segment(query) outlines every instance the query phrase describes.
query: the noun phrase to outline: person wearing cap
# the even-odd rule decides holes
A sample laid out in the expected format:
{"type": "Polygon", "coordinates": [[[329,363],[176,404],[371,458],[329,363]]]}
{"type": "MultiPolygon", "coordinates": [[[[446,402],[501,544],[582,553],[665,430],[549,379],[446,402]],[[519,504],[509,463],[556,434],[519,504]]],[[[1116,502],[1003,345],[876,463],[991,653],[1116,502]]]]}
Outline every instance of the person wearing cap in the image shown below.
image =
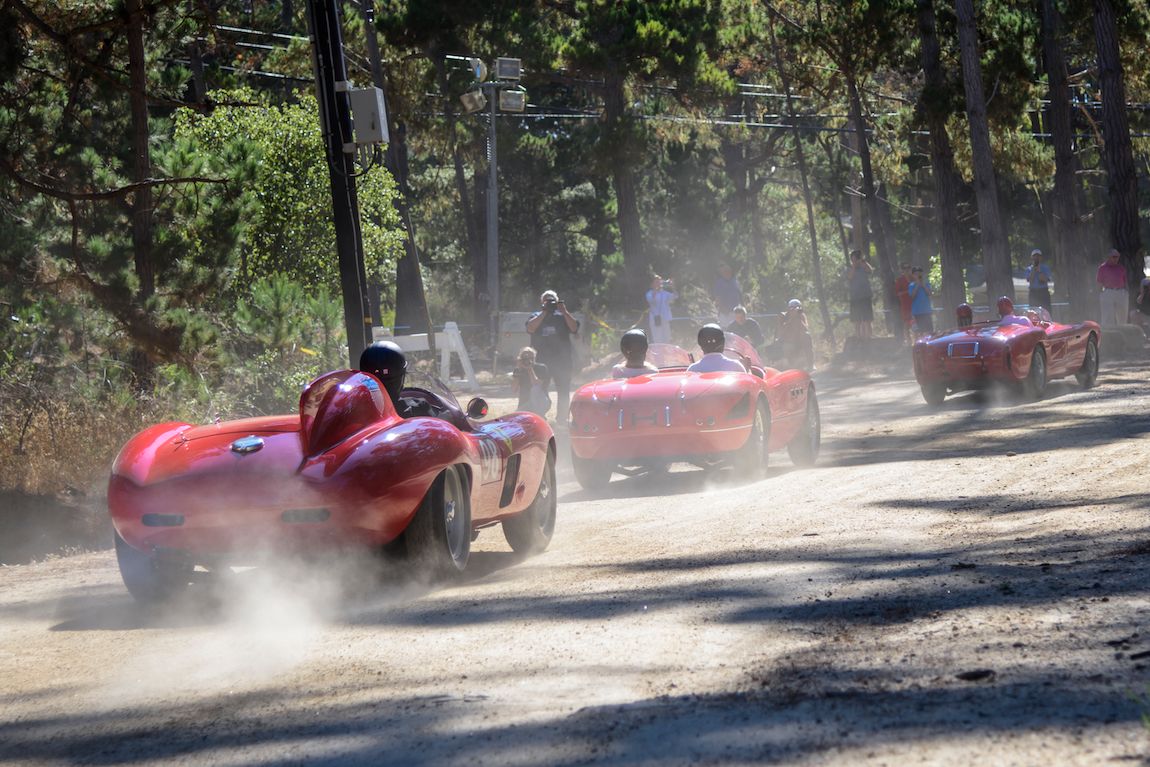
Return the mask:
{"type": "Polygon", "coordinates": [[[763,332],[759,323],[748,315],[746,307],[738,304],[734,309],[734,320],[726,328],[726,332],[735,334],[747,340],[759,351],[765,339],[763,332]]]}
{"type": "Polygon", "coordinates": [[[1139,292],[1134,307],[1130,312],[1130,323],[1139,326],[1145,333],[1150,327],[1150,277],[1144,277],[1141,281],[1139,292]]]}
{"type": "Polygon", "coordinates": [[[1127,295],[1127,282],[1126,269],[1120,262],[1120,252],[1116,249],[1111,249],[1106,259],[1098,268],[1096,275],[1096,281],[1100,287],[1100,324],[1104,326],[1115,326],[1120,324],[1126,315],[1127,295]]]}
{"type": "Polygon", "coordinates": [[[912,301],[912,314],[916,333],[920,337],[934,332],[933,324],[931,296],[932,290],[925,276],[923,267],[912,267],[911,281],[908,287],[908,292],[912,301]]]}
{"type": "Polygon", "coordinates": [[[1026,278],[1029,286],[1028,295],[1028,304],[1033,307],[1043,307],[1050,311],[1052,304],[1050,289],[1050,284],[1052,280],[1052,273],[1050,267],[1042,261],[1043,255],[1040,249],[1034,248],[1031,252],[1032,264],[1026,268],[1026,278]]]}
{"type": "Polygon", "coordinates": [[[809,323],[800,299],[791,299],[786,310],[780,316],[776,342],[781,344],[785,366],[807,370],[812,369],[814,360],[812,339],[809,330],[809,323]]]}
{"type": "Polygon", "coordinates": [[[563,425],[567,421],[573,365],[573,351],[572,337],[578,332],[579,323],[568,311],[564,301],[560,299],[554,290],[545,290],[540,296],[541,309],[533,314],[526,322],[526,330],[531,336],[531,347],[537,351],[537,361],[547,367],[557,395],[556,421],[563,425]]]}
{"type": "Polygon", "coordinates": [[[624,333],[620,340],[620,350],[624,357],[624,362],[615,365],[612,369],[612,378],[630,378],[659,372],[658,368],[646,360],[648,345],[646,334],[640,329],[632,329],[624,333]]]}

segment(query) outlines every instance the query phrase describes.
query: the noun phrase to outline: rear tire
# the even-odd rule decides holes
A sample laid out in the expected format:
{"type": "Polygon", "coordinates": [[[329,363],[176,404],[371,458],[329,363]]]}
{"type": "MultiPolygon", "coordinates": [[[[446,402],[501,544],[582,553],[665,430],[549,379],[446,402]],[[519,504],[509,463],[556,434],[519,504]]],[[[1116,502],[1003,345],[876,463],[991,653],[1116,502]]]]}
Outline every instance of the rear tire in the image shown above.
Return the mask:
{"type": "Polygon", "coordinates": [[[193,567],[189,564],[166,561],[162,561],[156,557],[131,546],[114,530],[114,544],[121,576],[128,591],[137,602],[144,604],[154,604],[168,600],[184,592],[189,584],[193,567]]]}
{"type": "Polygon", "coordinates": [[[502,522],[503,534],[514,552],[528,555],[537,554],[546,549],[552,537],[556,519],[557,501],[554,452],[549,448],[537,493],[529,507],[520,513],[502,522]]]}
{"type": "Polygon", "coordinates": [[[943,403],[947,394],[947,388],[945,384],[935,383],[925,383],[920,386],[923,398],[928,405],[933,406],[938,406],[943,403]]]}
{"type": "Polygon", "coordinates": [[[409,556],[416,567],[433,578],[448,578],[464,572],[469,556],[472,530],[469,493],[466,478],[458,467],[451,466],[445,469],[432,483],[404,535],[407,541],[409,556]]]}
{"type": "Polygon", "coordinates": [[[1028,400],[1035,401],[1040,400],[1045,393],[1047,382],[1046,356],[1041,346],[1036,346],[1032,356],[1030,369],[1026,378],[1023,382],[1023,394],[1028,400]]]}
{"type": "Polygon", "coordinates": [[[794,465],[807,467],[813,465],[817,459],[821,443],[821,418],[815,390],[812,385],[808,390],[807,399],[807,407],[803,425],[799,432],[788,445],[788,452],[794,465]]]}
{"type": "Polygon", "coordinates": [[[584,490],[595,493],[601,492],[607,488],[615,466],[607,462],[591,459],[584,459],[572,454],[572,465],[577,481],[584,490]]]}
{"type": "Polygon", "coordinates": [[[1078,382],[1084,389],[1088,389],[1094,386],[1096,382],[1099,368],[1099,356],[1097,342],[1092,334],[1088,340],[1083,363],[1080,369],[1075,375],[1078,382]]]}
{"type": "Polygon", "coordinates": [[[736,454],[735,461],[736,468],[743,478],[750,480],[758,479],[764,475],[768,467],[769,461],[770,414],[767,405],[760,400],[756,405],[751,424],[751,431],[745,444],[736,454]]]}

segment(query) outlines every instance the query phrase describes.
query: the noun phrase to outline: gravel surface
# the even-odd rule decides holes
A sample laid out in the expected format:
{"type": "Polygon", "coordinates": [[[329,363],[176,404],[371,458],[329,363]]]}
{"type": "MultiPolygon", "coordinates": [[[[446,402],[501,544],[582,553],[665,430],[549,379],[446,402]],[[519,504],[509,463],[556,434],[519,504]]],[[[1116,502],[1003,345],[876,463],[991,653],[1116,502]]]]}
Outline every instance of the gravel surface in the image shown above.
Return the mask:
{"type": "Polygon", "coordinates": [[[1150,709],[1150,526],[1146,472],[1150,418],[1149,365],[1105,368],[1094,390],[1056,382],[1040,404],[980,394],[955,395],[937,410],[924,406],[911,379],[818,374],[825,440],[819,465],[802,471],[776,453],[767,479],[745,485],[730,474],[680,467],[658,479],[615,478],[610,499],[588,497],[561,463],[559,524],[550,550],[525,562],[512,554],[497,529],[480,535],[466,579],[434,587],[357,563],[244,571],[219,588],[199,588],[162,611],[137,609],[121,585],[110,550],[0,569],[0,764],[434,764],[438,765],[905,764],[1098,765],[1150,762],[1150,734],[1141,719],[1150,709]]]}

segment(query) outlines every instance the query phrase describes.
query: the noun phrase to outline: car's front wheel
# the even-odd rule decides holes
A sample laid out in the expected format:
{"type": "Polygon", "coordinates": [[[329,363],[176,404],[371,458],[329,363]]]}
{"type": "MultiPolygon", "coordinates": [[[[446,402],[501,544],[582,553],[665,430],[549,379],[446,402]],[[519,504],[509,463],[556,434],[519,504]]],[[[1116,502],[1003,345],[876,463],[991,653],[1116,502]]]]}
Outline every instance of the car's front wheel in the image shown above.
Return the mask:
{"type": "Polygon", "coordinates": [[[546,460],[537,494],[529,507],[520,513],[503,521],[502,526],[505,538],[515,552],[526,554],[536,554],[547,548],[553,534],[557,511],[557,498],[555,478],[555,459],[553,450],[548,450],[546,460]]]}
{"type": "Polygon", "coordinates": [[[185,591],[190,582],[193,569],[190,564],[174,561],[166,561],[131,546],[114,530],[114,546],[122,579],[128,591],[137,602],[151,604],[168,600],[185,591]]]}
{"type": "Polygon", "coordinates": [[[1026,398],[1033,401],[1041,399],[1046,390],[1047,380],[1047,369],[1045,352],[1041,346],[1036,346],[1032,356],[1030,369],[1026,378],[1023,382],[1023,393],[1026,398]]]}
{"type": "Polygon", "coordinates": [[[1099,355],[1097,341],[1092,334],[1088,340],[1082,365],[1079,370],[1075,375],[1078,382],[1083,388],[1089,388],[1093,387],[1096,381],[1099,369],[1099,355]]]}
{"type": "Polygon", "coordinates": [[[808,389],[806,411],[803,424],[799,432],[788,445],[788,451],[793,463],[799,466],[812,466],[817,459],[821,443],[821,418],[815,390],[813,386],[808,389]]]}
{"type": "Polygon", "coordinates": [[[466,477],[458,467],[452,466],[445,469],[432,483],[404,535],[407,541],[409,557],[418,568],[433,577],[449,577],[461,573],[465,568],[470,554],[471,532],[471,520],[470,501],[466,477]]]}

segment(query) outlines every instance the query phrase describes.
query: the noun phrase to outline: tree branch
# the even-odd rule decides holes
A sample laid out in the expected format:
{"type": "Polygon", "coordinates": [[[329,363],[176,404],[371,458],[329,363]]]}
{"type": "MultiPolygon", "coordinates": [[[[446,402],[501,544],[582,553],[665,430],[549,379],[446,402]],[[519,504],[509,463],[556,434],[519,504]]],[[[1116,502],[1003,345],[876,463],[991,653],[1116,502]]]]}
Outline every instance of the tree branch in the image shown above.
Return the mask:
{"type": "Polygon", "coordinates": [[[227,188],[228,179],[203,177],[153,178],[107,190],[82,192],[60,189],[35,182],[21,175],[10,160],[0,158],[0,169],[22,186],[39,194],[70,202],[117,199],[143,188],[194,183],[207,183],[220,184],[227,188]]]}

